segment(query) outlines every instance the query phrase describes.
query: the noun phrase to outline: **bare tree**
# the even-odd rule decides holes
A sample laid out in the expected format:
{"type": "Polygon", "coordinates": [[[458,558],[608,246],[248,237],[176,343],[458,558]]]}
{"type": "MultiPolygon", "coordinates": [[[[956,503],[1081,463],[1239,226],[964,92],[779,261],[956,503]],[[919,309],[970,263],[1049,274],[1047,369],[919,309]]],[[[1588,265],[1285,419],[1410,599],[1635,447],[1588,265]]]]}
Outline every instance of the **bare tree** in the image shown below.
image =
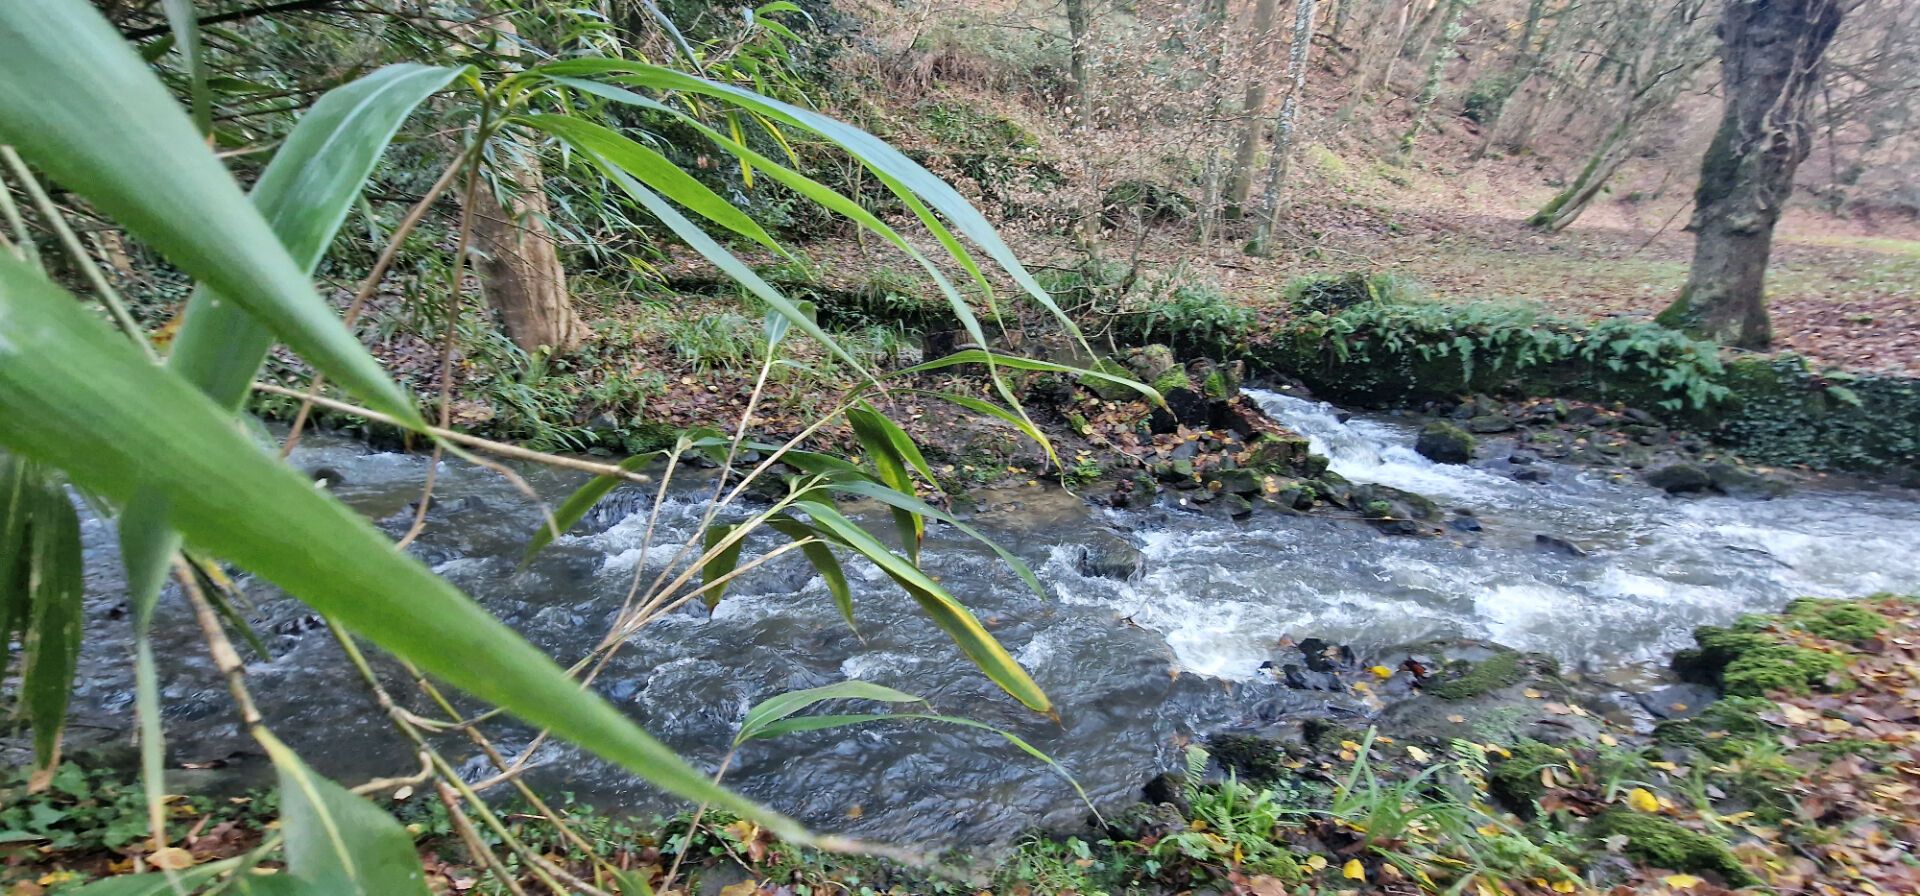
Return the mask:
{"type": "Polygon", "coordinates": [[[1256,0],[1251,32],[1253,42],[1250,64],[1250,76],[1243,106],[1245,126],[1228,180],[1225,208],[1229,217],[1239,217],[1245,208],[1256,173],[1256,159],[1265,128],[1265,110],[1268,100],[1268,83],[1265,72],[1271,63],[1275,14],[1278,0],[1256,0]]]}
{"type": "Polygon", "coordinates": [[[1698,235],[1689,280],[1677,299],[1658,318],[1663,324],[1741,347],[1762,348],[1771,341],[1771,331],[1764,299],[1764,281],[1774,227],[1792,190],[1795,171],[1811,150],[1810,100],[1821,79],[1821,62],[1845,12],[1838,0],[1725,0],[1720,28],[1725,105],[1721,125],[1704,156],[1690,229],[1698,235]]]}

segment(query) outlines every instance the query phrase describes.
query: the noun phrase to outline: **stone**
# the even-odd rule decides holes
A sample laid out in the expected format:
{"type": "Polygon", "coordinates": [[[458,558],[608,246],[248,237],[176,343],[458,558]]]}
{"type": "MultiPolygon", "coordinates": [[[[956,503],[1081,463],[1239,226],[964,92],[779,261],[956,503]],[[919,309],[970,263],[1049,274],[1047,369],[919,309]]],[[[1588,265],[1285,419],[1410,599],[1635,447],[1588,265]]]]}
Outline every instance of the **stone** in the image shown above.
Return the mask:
{"type": "Polygon", "coordinates": [[[1448,521],[1448,528],[1458,532],[1471,533],[1481,532],[1484,528],[1477,518],[1470,516],[1458,516],[1448,521]]]}
{"type": "Polygon", "coordinates": [[[1724,494],[1738,498],[1769,499],[1780,496],[1788,491],[1788,487],[1778,481],[1770,480],[1729,463],[1716,462],[1704,466],[1703,471],[1711,481],[1714,489],[1724,494]]]}
{"type": "MultiPolygon", "coordinates": [[[[1138,394],[1132,388],[1122,384],[1092,376],[1082,375],[1077,384],[1104,401],[1123,401],[1131,399],[1138,394]]],[[[1132,378],[1131,371],[1109,359],[1101,358],[1089,368],[1098,373],[1125,378],[1132,378]]]]}
{"type": "Polygon", "coordinates": [[[1254,508],[1251,502],[1245,497],[1239,494],[1227,494],[1221,497],[1220,503],[1222,508],[1230,518],[1238,520],[1252,516],[1254,508]]]}
{"type": "Polygon", "coordinates": [[[1251,495],[1260,493],[1264,486],[1263,477],[1254,471],[1246,469],[1232,469],[1216,472],[1212,478],[1214,482],[1218,482],[1224,491],[1238,495],[1251,495]]]}
{"type": "Polygon", "coordinates": [[[1437,463],[1454,464],[1467,464],[1474,458],[1475,441],[1472,435],[1456,426],[1442,421],[1435,421],[1420,429],[1414,447],[1416,452],[1437,463]]]}
{"type": "Polygon", "coordinates": [[[1487,414],[1474,417],[1467,420],[1465,426],[1470,433],[1485,434],[1508,432],[1514,429],[1515,425],[1511,418],[1503,414],[1487,414]]]}
{"type": "Polygon", "coordinates": [[[1576,557],[1586,557],[1591,554],[1585,549],[1564,538],[1543,534],[1535,534],[1534,543],[1537,550],[1550,553],[1558,553],[1576,557]]]}
{"type": "Polygon", "coordinates": [[[1082,576],[1126,581],[1139,574],[1145,563],[1141,551],[1129,541],[1114,533],[1096,532],[1082,544],[1076,567],[1082,576]]]}
{"type": "Polygon", "coordinates": [[[1551,477],[1551,471],[1543,467],[1533,466],[1520,469],[1513,472],[1510,477],[1516,481],[1534,483],[1543,483],[1549,481],[1551,477]]]}
{"type": "Polygon", "coordinates": [[[1687,494],[1705,492],[1714,487],[1714,482],[1711,476],[1699,466],[1689,463],[1676,463],[1650,471],[1644,477],[1647,484],[1671,494],[1687,494]]]}
{"type": "Polygon", "coordinates": [[[1152,344],[1130,350],[1122,357],[1122,364],[1141,382],[1153,383],[1178,365],[1171,348],[1163,344],[1152,344]]]}

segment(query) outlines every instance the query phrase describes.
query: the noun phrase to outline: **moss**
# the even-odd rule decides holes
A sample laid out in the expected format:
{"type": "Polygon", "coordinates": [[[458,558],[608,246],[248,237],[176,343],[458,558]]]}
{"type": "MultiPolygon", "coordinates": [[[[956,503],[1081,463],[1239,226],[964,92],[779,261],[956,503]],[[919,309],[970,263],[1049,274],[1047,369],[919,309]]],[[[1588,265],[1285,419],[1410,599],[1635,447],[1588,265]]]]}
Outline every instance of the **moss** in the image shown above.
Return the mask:
{"type": "Polygon", "coordinates": [[[1152,388],[1163,394],[1175,389],[1183,388],[1191,389],[1193,385],[1190,378],[1184,368],[1175,366],[1159,376],[1151,384],[1152,388]]]}
{"type": "MultiPolygon", "coordinates": [[[[1131,388],[1122,384],[1088,375],[1082,375],[1078,381],[1078,385],[1105,401],[1124,401],[1138,394],[1131,388]]],[[[1133,375],[1128,369],[1107,358],[1100,358],[1089,366],[1089,370],[1115,377],[1132,380],[1133,375]]]]}
{"type": "Polygon", "coordinates": [[[1265,784],[1279,779],[1290,772],[1285,763],[1285,753],[1277,743],[1250,735],[1222,734],[1208,739],[1208,748],[1214,760],[1222,767],[1235,773],[1240,780],[1255,784],[1265,784]]]}
{"type": "Polygon", "coordinates": [[[1231,397],[1227,377],[1223,371],[1217,368],[1208,373],[1203,383],[1203,393],[1208,399],[1225,400],[1231,397]]]}
{"type": "Polygon", "coordinates": [[[1791,627],[1825,639],[1850,643],[1865,641],[1879,634],[1887,625],[1887,619],[1852,601],[1813,599],[1800,599],[1789,604],[1785,610],[1783,623],[1791,627]]]}
{"type": "Polygon", "coordinates": [[[1760,713],[1776,711],[1773,701],[1761,697],[1731,696],[1714,702],[1694,718],[1660,722],[1654,730],[1655,742],[1663,746],[1694,749],[1718,761],[1727,761],[1749,753],[1757,742],[1777,737],[1778,728],[1760,717],[1760,713]]]}
{"type": "Polygon", "coordinates": [[[1520,653],[1508,651],[1496,654],[1476,664],[1457,663],[1448,665],[1452,673],[1447,680],[1427,687],[1427,693],[1448,700],[1466,700],[1518,683],[1525,677],[1520,665],[1520,653]]]}
{"type": "MultiPolygon", "coordinates": [[[[1781,642],[1777,635],[1762,631],[1745,630],[1755,623],[1745,619],[1734,628],[1703,627],[1694,632],[1698,648],[1676,654],[1673,667],[1685,678],[1714,686],[1726,695],[1759,697],[1776,690],[1805,695],[1813,685],[1826,685],[1830,676],[1845,672],[1846,657],[1781,642]]],[[[1842,691],[1850,686],[1850,680],[1843,677],[1835,681],[1834,688],[1842,691]]]]}
{"type": "Polygon", "coordinates": [[[1614,809],[1594,818],[1587,831],[1598,839],[1625,837],[1623,850],[1629,856],[1654,867],[1685,872],[1711,872],[1719,874],[1729,885],[1736,887],[1760,885],[1761,881],[1741,864],[1724,843],[1706,835],[1689,830],[1666,818],[1624,809],[1614,809]]]}
{"type": "Polygon", "coordinates": [[[1569,757],[1564,749],[1535,741],[1522,741],[1510,750],[1511,756],[1495,764],[1490,770],[1488,778],[1488,789],[1491,794],[1517,813],[1531,816],[1535,803],[1547,790],[1541,778],[1541,771],[1549,766],[1566,765],[1569,757]]]}

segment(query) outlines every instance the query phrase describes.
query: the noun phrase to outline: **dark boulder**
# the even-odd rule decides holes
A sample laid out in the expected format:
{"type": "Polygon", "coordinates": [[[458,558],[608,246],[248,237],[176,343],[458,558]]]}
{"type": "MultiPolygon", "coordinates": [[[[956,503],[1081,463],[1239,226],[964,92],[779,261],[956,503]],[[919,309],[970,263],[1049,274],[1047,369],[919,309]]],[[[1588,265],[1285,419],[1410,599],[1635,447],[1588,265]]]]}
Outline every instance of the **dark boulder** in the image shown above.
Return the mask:
{"type": "Polygon", "coordinates": [[[1686,494],[1704,492],[1714,488],[1714,480],[1705,470],[1696,465],[1688,463],[1676,463],[1650,471],[1644,477],[1647,484],[1671,494],[1686,494]]]}
{"type": "Polygon", "coordinates": [[[1456,426],[1442,421],[1434,421],[1421,429],[1414,446],[1416,452],[1437,463],[1456,464],[1467,464],[1474,458],[1475,440],[1472,435],[1456,426]]]}
{"type": "Polygon", "coordinates": [[[1144,559],[1138,548],[1124,538],[1108,532],[1096,532],[1083,543],[1076,565],[1077,569],[1083,576],[1121,580],[1129,580],[1143,569],[1144,559]]]}

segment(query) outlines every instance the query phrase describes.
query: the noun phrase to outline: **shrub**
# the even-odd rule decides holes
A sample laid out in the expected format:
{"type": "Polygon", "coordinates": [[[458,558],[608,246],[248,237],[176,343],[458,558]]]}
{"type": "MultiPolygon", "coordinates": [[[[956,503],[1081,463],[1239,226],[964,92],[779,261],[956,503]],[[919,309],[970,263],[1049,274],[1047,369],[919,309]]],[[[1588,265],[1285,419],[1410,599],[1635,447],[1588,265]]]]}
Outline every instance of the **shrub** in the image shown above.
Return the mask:
{"type": "Polygon", "coordinates": [[[1204,283],[1188,283],[1173,287],[1164,301],[1149,300],[1143,308],[1124,317],[1119,328],[1121,337],[1129,343],[1167,342],[1181,352],[1216,358],[1233,357],[1243,350],[1255,322],[1252,310],[1235,303],[1215,285],[1204,283]]]}

